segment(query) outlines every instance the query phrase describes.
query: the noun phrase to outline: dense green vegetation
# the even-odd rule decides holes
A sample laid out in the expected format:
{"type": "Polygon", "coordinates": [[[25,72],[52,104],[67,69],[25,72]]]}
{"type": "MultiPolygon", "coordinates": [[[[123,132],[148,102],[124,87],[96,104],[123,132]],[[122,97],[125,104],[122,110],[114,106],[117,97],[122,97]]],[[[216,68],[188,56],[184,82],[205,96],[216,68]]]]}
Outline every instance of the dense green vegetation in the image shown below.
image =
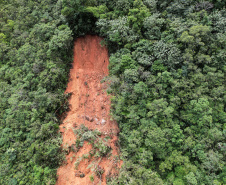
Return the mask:
{"type": "Polygon", "coordinates": [[[19,184],[55,184],[56,174],[56,169],[64,157],[60,153],[60,148],[61,138],[58,132],[59,126],[59,121],[57,115],[60,115],[63,110],[65,97],[63,95],[68,79],[68,72],[72,57],[72,33],[61,13],[62,5],[61,1],[45,0],[47,1],[12,0],[8,1],[0,1],[0,87],[0,184],[14,185],[19,184]]]}
{"type": "Polygon", "coordinates": [[[27,0],[8,1],[0,0],[0,140],[0,184],[54,184],[57,166],[63,158],[59,155],[61,138],[57,132],[59,123],[57,115],[64,111],[64,99],[63,92],[66,86],[71,59],[72,38],[89,33],[95,33],[104,37],[110,53],[110,78],[111,84],[108,91],[114,95],[112,99],[112,116],[118,121],[120,129],[120,143],[124,164],[118,178],[112,178],[109,184],[147,184],[200,185],[198,184],[219,185],[226,184],[226,92],[225,88],[226,80],[225,45],[226,13],[223,0],[196,1],[192,0],[177,0],[173,1],[157,0],[54,0],[37,1],[27,0]]]}
{"type": "Polygon", "coordinates": [[[114,119],[118,121],[120,128],[120,142],[124,165],[118,179],[114,180],[112,184],[171,184],[178,185],[187,184],[191,185],[202,184],[226,184],[226,169],[225,165],[226,153],[226,145],[225,141],[226,133],[226,101],[225,86],[226,82],[225,41],[226,12],[220,1],[199,2],[195,1],[173,1],[175,2],[148,0],[144,1],[138,0],[133,1],[119,0],[101,2],[96,6],[86,8],[98,19],[96,25],[100,34],[106,38],[107,45],[113,53],[110,58],[110,74],[111,86],[108,91],[114,95],[112,100],[113,106],[112,112],[114,119]]]}

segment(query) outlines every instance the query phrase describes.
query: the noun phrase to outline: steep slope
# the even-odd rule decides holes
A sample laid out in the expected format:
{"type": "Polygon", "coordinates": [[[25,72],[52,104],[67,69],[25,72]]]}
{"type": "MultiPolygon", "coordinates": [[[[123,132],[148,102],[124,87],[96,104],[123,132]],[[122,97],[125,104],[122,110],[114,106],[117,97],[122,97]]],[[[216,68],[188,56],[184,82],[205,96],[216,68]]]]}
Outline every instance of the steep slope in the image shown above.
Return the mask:
{"type": "Polygon", "coordinates": [[[109,177],[117,173],[118,167],[120,166],[118,158],[117,135],[119,131],[117,123],[110,119],[110,98],[105,91],[107,84],[99,82],[108,74],[108,66],[109,62],[108,57],[108,50],[100,45],[101,38],[97,36],[91,36],[89,35],[76,40],[74,46],[74,58],[73,67],[70,72],[70,79],[65,93],[70,93],[72,94],[69,101],[71,108],[59,129],[63,137],[63,148],[68,151],[68,155],[66,157],[67,162],[58,169],[58,178],[57,185],[71,184],[76,185],[100,184],[106,184],[106,177],[109,177]]]}

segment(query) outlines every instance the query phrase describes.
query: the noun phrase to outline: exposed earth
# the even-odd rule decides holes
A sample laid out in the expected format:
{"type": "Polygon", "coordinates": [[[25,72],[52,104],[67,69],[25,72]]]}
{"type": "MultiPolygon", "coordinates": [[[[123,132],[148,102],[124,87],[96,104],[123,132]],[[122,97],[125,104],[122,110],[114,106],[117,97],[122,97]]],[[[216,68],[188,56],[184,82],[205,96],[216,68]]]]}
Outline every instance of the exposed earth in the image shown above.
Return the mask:
{"type": "Polygon", "coordinates": [[[117,144],[118,140],[117,136],[119,132],[117,123],[110,118],[110,98],[106,92],[107,84],[100,81],[108,74],[108,67],[109,61],[107,48],[99,43],[102,41],[101,37],[88,35],[87,36],[76,39],[74,46],[74,58],[73,67],[70,71],[70,79],[65,93],[71,93],[71,96],[69,100],[70,110],[59,129],[62,134],[63,140],[62,146],[67,152],[65,164],[58,169],[58,179],[56,185],[81,185],[106,184],[108,178],[117,174],[122,163],[118,158],[119,150],[117,144]],[[95,129],[101,132],[92,139],[84,141],[84,145],[75,140],[77,139],[81,140],[77,133],[81,130],[81,124],[88,128],[81,138],[88,138],[84,135],[92,133],[95,129]],[[103,143],[104,149],[108,148],[102,153],[100,152],[98,143],[103,143]],[[96,144],[97,145],[95,149],[92,147],[96,144]]]}

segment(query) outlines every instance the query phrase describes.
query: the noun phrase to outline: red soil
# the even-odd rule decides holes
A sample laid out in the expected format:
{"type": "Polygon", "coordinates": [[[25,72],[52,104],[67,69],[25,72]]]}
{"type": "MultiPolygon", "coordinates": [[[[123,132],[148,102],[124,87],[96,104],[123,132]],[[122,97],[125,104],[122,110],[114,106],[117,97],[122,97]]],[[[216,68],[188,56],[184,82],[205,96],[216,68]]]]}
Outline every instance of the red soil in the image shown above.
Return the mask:
{"type": "Polygon", "coordinates": [[[92,36],[88,35],[77,39],[74,45],[74,58],[73,67],[70,71],[70,80],[67,86],[65,93],[72,93],[71,97],[69,101],[71,108],[61,126],[60,124],[60,132],[62,133],[63,141],[62,147],[67,148],[76,143],[76,136],[73,131],[83,124],[90,129],[93,130],[98,129],[101,133],[101,139],[105,136],[109,135],[111,139],[109,139],[108,144],[111,148],[111,155],[107,157],[86,159],[82,160],[79,164],[76,170],[74,164],[78,158],[85,154],[89,154],[89,152],[92,148],[92,145],[85,141],[83,146],[76,153],[70,150],[66,158],[66,163],[58,169],[58,179],[56,185],[79,185],[106,184],[106,176],[116,173],[120,167],[122,162],[116,162],[115,158],[119,153],[118,149],[116,145],[118,139],[117,135],[119,131],[117,123],[111,120],[109,113],[110,113],[110,98],[105,91],[107,87],[107,83],[99,83],[103,78],[108,75],[108,66],[109,62],[108,57],[108,52],[106,48],[101,46],[100,43],[102,39],[97,36],[92,36]],[[97,177],[94,168],[89,168],[90,163],[95,166],[104,170],[102,177],[97,177]],[[90,182],[92,177],[94,177],[94,181],[90,182]]]}

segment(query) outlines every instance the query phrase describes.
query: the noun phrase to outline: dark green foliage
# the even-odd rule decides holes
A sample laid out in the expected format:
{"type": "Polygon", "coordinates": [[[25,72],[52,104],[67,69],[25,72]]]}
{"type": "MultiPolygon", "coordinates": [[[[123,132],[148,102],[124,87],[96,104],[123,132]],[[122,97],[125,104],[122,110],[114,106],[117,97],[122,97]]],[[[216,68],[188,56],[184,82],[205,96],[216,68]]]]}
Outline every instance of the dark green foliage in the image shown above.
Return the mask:
{"type": "Polygon", "coordinates": [[[112,101],[112,114],[114,119],[118,121],[120,129],[120,142],[124,165],[118,178],[112,181],[113,184],[220,184],[226,184],[224,165],[225,167],[225,124],[226,118],[225,103],[225,71],[225,10],[220,1],[170,1],[141,0],[127,1],[117,0],[112,2],[115,6],[105,3],[105,13],[100,12],[101,3],[88,8],[98,19],[96,26],[105,39],[111,53],[109,69],[111,85],[107,91],[113,94],[112,101]]]}
{"type": "Polygon", "coordinates": [[[61,140],[59,132],[58,134],[59,122],[58,117],[65,111],[66,105],[63,93],[65,89],[68,78],[68,71],[72,56],[72,33],[61,13],[62,5],[61,1],[7,1],[0,9],[0,72],[0,184],[55,184],[56,176],[56,170],[63,159],[63,155],[60,148],[61,140]]]}
{"type": "Polygon", "coordinates": [[[96,32],[96,28],[95,23],[97,19],[92,13],[86,10],[86,6],[92,5],[96,5],[95,0],[88,0],[90,1],[82,0],[63,0],[63,8],[61,11],[62,15],[64,15],[68,24],[70,27],[72,31],[74,37],[76,37],[87,34],[95,34],[96,32]]]}
{"type": "MultiPolygon", "coordinates": [[[[56,169],[62,159],[59,153],[60,139],[57,133],[59,121],[57,117],[67,108],[63,94],[66,85],[69,65],[72,57],[72,35],[76,37],[88,33],[98,33],[105,38],[105,43],[108,47],[111,55],[109,68],[111,85],[107,91],[112,94],[112,116],[119,123],[120,131],[120,143],[124,164],[117,179],[111,178],[111,184],[148,184],[201,185],[208,184],[213,185],[226,184],[225,156],[226,152],[226,115],[225,40],[226,14],[223,0],[196,1],[192,0],[188,1],[180,0],[171,1],[161,0],[86,0],[40,1],[8,1],[0,0],[0,133],[0,184],[55,184],[56,169]]],[[[105,156],[109,151],[102,140],[93,141],[98,138],[92,131],[84,129],[76,146],[82,146],[83,141],[93,142],[99,152],[99,156],[105,156]]]]}

